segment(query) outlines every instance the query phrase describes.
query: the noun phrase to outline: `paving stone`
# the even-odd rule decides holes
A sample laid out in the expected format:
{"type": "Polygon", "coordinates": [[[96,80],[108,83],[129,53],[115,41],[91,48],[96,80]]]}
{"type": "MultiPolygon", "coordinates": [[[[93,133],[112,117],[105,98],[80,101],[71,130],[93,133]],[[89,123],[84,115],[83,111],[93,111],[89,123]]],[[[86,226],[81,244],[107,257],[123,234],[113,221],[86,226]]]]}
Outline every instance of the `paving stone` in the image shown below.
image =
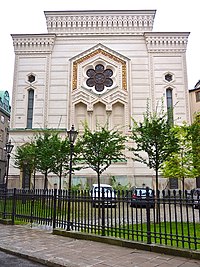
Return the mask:
{"type": "Polygon", "coordinates": [[[52,235],[52,229],[38,228],[31,228],[26,226],[10,225],[1,225],[0,238],[0,249],[18,255],[46,264],[47,266],[60,267],[155,267],[200,267],[200,261],[186,258],[173,256],[146,251],[117,246],[86,240],[79,240],[74,238],[52,235]]]}

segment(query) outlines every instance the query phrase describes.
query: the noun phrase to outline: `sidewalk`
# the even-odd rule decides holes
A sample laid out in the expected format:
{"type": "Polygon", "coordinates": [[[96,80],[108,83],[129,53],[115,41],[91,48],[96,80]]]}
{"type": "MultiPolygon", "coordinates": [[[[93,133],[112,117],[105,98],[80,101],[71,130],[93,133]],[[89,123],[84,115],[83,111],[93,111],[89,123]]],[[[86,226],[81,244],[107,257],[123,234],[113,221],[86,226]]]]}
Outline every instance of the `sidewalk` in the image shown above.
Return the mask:
{"type": "Polygon", "coordinates": [[[92,241],[80,240],[61,236],[53,235],[51,230],[40,229],[36,228],[31,228],[27,226],[7,225],[0,224],[0,250],[1,250],[33,260],[48,265],[46,266],[61,267],[63,266],[68,267],[142,267],[154,267],[152,266],[161,267],[200,267],[200,260],[191,259],[180,257],[172,256],[146,251],[116,246],[92,241]]]}

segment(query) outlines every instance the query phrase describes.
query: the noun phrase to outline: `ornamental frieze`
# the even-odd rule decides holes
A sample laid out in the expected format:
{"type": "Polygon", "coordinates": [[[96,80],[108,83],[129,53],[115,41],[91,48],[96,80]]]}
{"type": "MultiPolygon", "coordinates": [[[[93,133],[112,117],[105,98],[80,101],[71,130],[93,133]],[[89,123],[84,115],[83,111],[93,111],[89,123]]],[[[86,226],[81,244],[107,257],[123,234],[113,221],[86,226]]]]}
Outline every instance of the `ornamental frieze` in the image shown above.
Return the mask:
{"type": "Polygon", "coordinates": [[[60,33],[69,35],[76,34],[106,34],[132,34],[136,32],[152,31],[156,10],[134,10],[112,11],[106,10],[108,11],[60,11],[62,12],[47,11],[45,12],[47,28],[49,33],[60,33]]]}
{"type": "Polygon", "coordinates": [[[144,33],[145,37],[147,48],[149,52],[184,52],[186,51],[189,33],[165,33],[164,32],[162,36],[160,33],[155,33],[151,32],[153,33],[144,33]]]}
{"type": "Polygon", "coordinates": [[[14,49],[15,53],[29,53],[27,52],[38,53],[42,52],[45,53],[51,53],[53,49],[55,41],[56,36],[54,35],[49,34],[39,35],[17,35],[13,34],[12,36],[14,49]]]}

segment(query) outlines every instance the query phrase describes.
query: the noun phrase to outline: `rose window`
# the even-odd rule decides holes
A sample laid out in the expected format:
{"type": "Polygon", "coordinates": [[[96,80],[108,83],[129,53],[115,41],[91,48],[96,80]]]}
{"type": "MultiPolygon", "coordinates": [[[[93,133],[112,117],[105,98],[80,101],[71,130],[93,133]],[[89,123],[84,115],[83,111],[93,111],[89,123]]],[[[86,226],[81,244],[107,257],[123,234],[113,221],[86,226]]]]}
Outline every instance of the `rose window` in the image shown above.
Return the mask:
{"type": "Polygon", "coordinates": [[[104,87],[110,87],[113,85],[113,81],[111,78],[113,74],[113,71],[110,69],[104,69],[104,66],[101,64],[99,64],[95,66],[95,69],[88,69],[86,73],[89,78],[86,81],[87,86],[90,87],[95,87],[95,90],[98,92],[102,92],[104,89],[104,87]]]}

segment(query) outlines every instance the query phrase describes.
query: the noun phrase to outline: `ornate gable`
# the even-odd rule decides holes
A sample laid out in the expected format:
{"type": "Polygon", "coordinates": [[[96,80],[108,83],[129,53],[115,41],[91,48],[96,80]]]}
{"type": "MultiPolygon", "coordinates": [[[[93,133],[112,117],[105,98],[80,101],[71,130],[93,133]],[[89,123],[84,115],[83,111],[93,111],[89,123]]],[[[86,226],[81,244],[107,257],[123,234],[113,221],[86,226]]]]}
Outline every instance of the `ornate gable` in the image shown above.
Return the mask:
{"type": "Polygon", "coordinates": [[[127,74],[127,70],[129,63],[129,59],[101,44],[99,44],[71,59],[72,65],[72,84],[71,107],[71,116],[74,120],[80,129],[83,122],[85,120],[89,121],[90,126],[94,129],[96,127],[96,123],[104,124],[110,118],[115,118],[110,128],[119,124],[124,125],[128,117],[128,93],[127,74]]]}
{"type": "Polygon", "coordinates": [[[99,87],[98,86],[98,78],[102,77],[102,83],[106,77],[112,80],[112,82],[104,82],[104,89],[100,91],[97,89],[96,93],[104,93],[106,88],[110,87],[110,89],[118,87],[122,89],[127,90],[127,66],[128,60],[127,58],[100,44],[99,44],[72,59],[73,76],[72,81],[72,89],[84,88],[89,90],[93,89],[95,94],[95,88],[99,87]],[[94,77],[94,86],[92,86],[92,82],[88,81],[88,79],[94,77]],[[100,71],[102,75],[104,73],[108,76],[103,77],[104,76],[96,73],[100,73],[100,71]],[[98,67],[101,68],[102,72],[100,70],[96,70],[98,67]]]}

